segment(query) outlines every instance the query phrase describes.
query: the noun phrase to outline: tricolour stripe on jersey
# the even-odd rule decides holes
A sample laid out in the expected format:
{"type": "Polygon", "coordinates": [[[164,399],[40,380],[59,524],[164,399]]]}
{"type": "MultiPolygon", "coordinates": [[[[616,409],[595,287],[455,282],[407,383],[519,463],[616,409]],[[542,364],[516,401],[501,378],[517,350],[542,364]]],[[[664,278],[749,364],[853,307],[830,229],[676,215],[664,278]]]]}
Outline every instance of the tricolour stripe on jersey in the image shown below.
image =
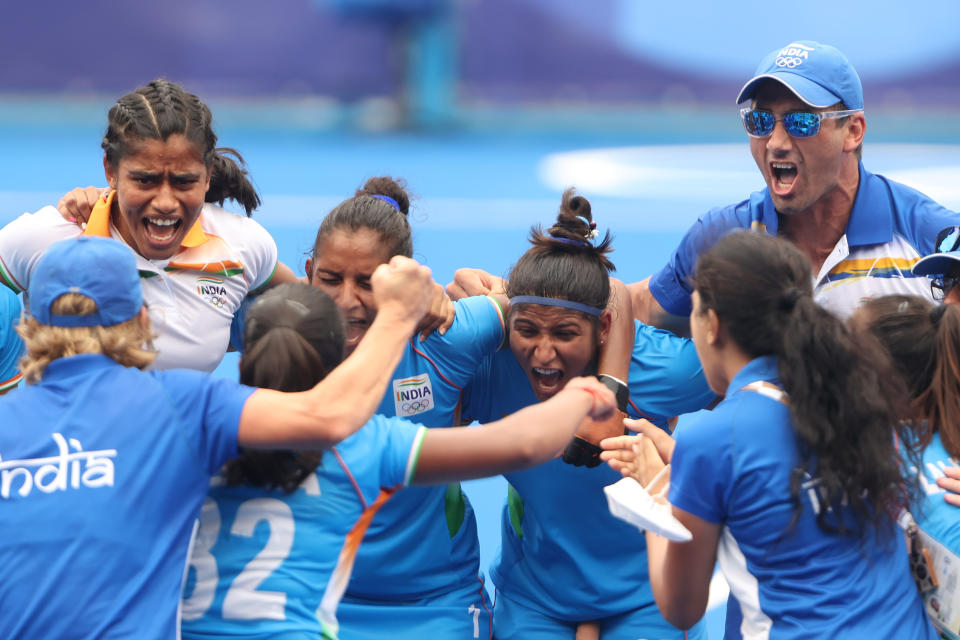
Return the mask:
{"type": "Polygon", "coordinates": [[[370,506],[365,508],[353,527],[346,537],[335,567],[326,586],[322,600],[316,612],[318,618],[324,626],[324,630],[334,634],[338,628],[335,612],[350,580],[356,555],[364,535],[374,516],[390,497],[395,493],[395,489],[381,489],[379,496],[370,506]]]}

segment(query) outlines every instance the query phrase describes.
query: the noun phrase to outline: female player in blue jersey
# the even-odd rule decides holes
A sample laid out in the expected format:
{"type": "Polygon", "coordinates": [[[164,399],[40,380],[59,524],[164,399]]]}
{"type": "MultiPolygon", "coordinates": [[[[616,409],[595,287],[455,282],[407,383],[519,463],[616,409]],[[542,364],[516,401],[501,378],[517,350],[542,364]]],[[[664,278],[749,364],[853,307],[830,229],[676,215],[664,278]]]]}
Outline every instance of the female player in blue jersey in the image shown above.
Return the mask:
{"type": "Polygon", "coordinates": [[[177,638],[180,595],[192,531],[213,474],[242,447],[329,447],[361,428],[372,415],[408,335],[429,305],[431,282],[429,270],[398,256],[373,275],[373,288],[382,308],[363,345],[323,381],[296,394],[251,388],[194,371],[140,371],[156,358],[135,255],[124,244],[109,238],[88,237],[52,243],[35,266],[30,286],[31,311],[19,328],[27,345],[22,372],[29,385],[0,399],[0,501],[3,511],[0,527],[0,638],[177,638]]]}
{"type": "MultiPolygon", "coordinates": [[[[501,549],[490,573],[497,590],[494,620],[496,638],[503,640],[573,639],[581,623],[594,622],[604,640],[685,638],[685,633],[672,627],[660,616],[647,583],[644,542],[632,527],[610,515],[602,489],[620,478],[606,466],[590,468],[553,460],[528,471],[506,474],[509,496],[503,512],[501,549]]],[[[594,374],[601,345],[608,337],[610,285],[609,237],[594,243],[590,202],[570,191],[564,194],[557,222],[546,232],[532,230],[531,247],[514,266],[505,287],[511,303],[508,319],[510,349],[488,356],[464,394],[463,418],[487,421],[550,399],[574,376],[594,374]]],[[[691,342],[637,323],[629,371],[629,415],[649,417],[664,426],[670,417],[702,408],[714,397],[706,386],[691,342]]],[[[456,292],[470,286],[460,272],[456,286],[447,289],[456,292]]]]}
{"type": "MultiPolygon", "coordinates": [[[[336,607],[347,585],[355,555],[370,521],[396,490],[411,484],[439,483],[494,474],[539,463],[559,453],[585,416],[603,418],[614,412],[614,396],[594,379],[577,378],[552,401],[479,428],[432,429],[395,417],[376,416],[353,436],[323,453],[245,452],[213,484],[203,510],[185,592],[183,638],[227,637],[314,638],[337,638],[336,607]]],[[[337,311],[327,295],[304,285],[284,285],[261,296],[248,310],[240,368],[242,382],[292,391],[311,386],[339,362],[344,342],[337,311]]],[[[385,620],[380,627],[395,626],[389,637],[410,637],[402,622],[385,620]]],[[[472,635],[479,634],[480,609],[463,611],[471,617],[472,635]]]]}
{"type": "MultiPolygon", "coordinates": [[[[612,450],[603,454],[646,486],[659,474],[668,481],[671,512],[692,534],[692,542],[674,542],[647,532],[650,582],[663,616],[681,628],[694,624],[704,615],[714,563],[718,560],[743,615],[739,630],[744,638],[935,638],[910,573],[904,541],[894,519],[907,500],[891,432],[901,415],[903,388],[876,342],[851,332],[813,301],[808,259],[788,241],[747,232],[730,234],[700,257],[695,271],[691,331],[710,386],[726,398],[711,412],[678,432],[676,442],[646,425],[638,443],[625,436],[603,443],[612,450]]],[[[663,490],[660,479],[649,491],[663,490]]]]}
{"type": "Polygon", "coordinates": [[[854,329],[869,331],[889,352],[913,399],[911,416],[912,439],[901,446],[905,455],[912,448],[920,448],[921,465],[904,455],[906,468],[919,479],[922,489],[919,502],[910,509],[919,531],[911,531],[909,520],[904,520],[914,545],[927,548],[932,557],[933,571],[938,583],[935,589],[931,583],[923,594],[927,611],[944,636],[956,640],[960,635],[960,587],[955,568],[960,557],[960,511],[945,500],[946,491],[937,485],[947,467],[955,467],[960,456],[960,365],[956,356],[960,353],[960,308],[951,304],[936,305],[920,297],[893,295],[868,301],[855,312],[849,322],[854,329]]]}
{"type": "MultiPolygon", "coordinates": [[[[474,512],[457,482],[446,486],[414,487],[395,496],[373,518],[357,556],[353,575],[338,612],[343,640],[377,640],[381,638],[490,638],[492,608],[480,577],[478,540],[474,512]]],[[[410,201],[403,184],[388,177],[370,178],[355,195],[336,206],[321,222],[306,270],[310,283],[331,296],[345,318],[347,353],[357,347],[378,312],[369,288],[370,274],[394,255],[412,256],[413,248],[408,216],[410,201]]],[[[478,297],[456,302],[454,323],[443,334],[434,331],[425,341],[411,339],[378,411],[382,416],[406,418],[430,427],[445,427],[458,423],[456,412],[462,387],[471,378],[483,356],[496,350],[504,339],[502,312],[494,298],[478,297]]]]}

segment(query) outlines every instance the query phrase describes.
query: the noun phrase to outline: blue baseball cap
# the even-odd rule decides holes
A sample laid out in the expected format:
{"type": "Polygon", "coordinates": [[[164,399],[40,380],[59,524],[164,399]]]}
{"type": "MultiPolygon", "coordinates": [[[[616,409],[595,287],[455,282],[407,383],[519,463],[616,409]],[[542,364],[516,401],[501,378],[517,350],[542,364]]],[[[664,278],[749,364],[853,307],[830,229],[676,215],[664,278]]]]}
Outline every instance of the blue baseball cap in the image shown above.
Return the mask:
{"type": "Polygon", "coordinates": [[[782,83],[802,101],[815,108],[827,108],[841,101],[849,109],[863,109],[862,85],[858,74],[844,55],[834,47],[811,41],[795,41],[770,53],[762,60],[753,77],[743,86],[736,100],[738,104],[754,97],[757,89],[764,80],[771,79],[782,83]]]}
{"type": "Polygon", "coordinates": [[[42,325],[68,327],[112,326],[129,320],[138,314],[143,305],[140,278],[133,252],[125,244],[110,238],[83,236],[77,238],[60,241],[49,246],[33,270],[28,291],[30,315],[42,325]],[[97,304],[98,312],[88,315],[60,315],[51,313],[51,307],[55,300],[66,293],[77,293],[91,298],[97,304]]]}
{"type": "Polygon", "coordinates": [[[941,230],[937,237],[935,245],[937,252],[924,257],[913,266],[912,272],[917,275],[945,275],[960,267],[960,227],[952,226],[941,230]]]}

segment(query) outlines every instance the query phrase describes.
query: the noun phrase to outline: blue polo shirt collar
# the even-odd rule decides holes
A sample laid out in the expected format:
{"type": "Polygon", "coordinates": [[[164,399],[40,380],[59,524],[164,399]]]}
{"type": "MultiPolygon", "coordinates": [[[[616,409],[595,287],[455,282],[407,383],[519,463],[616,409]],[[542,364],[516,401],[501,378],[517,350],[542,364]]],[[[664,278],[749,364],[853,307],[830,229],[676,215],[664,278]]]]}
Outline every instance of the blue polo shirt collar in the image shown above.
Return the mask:
{"type": "MultiPolygon", "coordinates": [[[[893,213],[889,193],[882,181],[864,168],[861,162],[859,168],[859,186],[845,232],[848,246],[861,246],[885,243],[893,239],[893,213]]],[[[770,195],[769,189],[765,189],[761,212],[761,219],[769,235],[776,235],[778,230],[778,216],[770,195]]]]}
{"type": "Polygon", "coordinates": [[[761,381],[771,382],[779,385],[779,376],[778,361],[776,356],[771,355],[767,356],[761,356],[752,360],[743,367],[734,377],[728,386],[726,393],[726,398],[730,396],[752,382],[761,381]]]}
{"type": "Polygon", "coordinates": [[[43,371],[42,382],[52,382],[78,376],[88,376],[94,371],[105,369],[110,367],[123,366],[107,356],[102,354],[81,354],[73,356],[60,358],[51,362],[43,371]]]}
{"type": "Polygon", "coordinates": [[[849,246],[859,246],[886,243],[893,239],[893,213],[890,195],[882,180],[865,170],[861,162],[859,166],[860,178],[859,186],[846,231],[849,246]]]}

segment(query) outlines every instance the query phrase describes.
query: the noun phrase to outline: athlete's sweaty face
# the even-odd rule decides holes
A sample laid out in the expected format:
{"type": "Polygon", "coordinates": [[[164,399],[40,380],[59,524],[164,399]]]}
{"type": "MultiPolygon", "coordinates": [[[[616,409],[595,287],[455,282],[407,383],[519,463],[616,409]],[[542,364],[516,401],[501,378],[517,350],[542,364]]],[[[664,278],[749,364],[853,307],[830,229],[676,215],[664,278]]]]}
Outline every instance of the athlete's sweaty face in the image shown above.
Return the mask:
{"type": "Polygon", "coordinates": [[[523,304],[511,309],[509,323],[509,337],[510,347],[516,359],[527,375],[534,393],[540,402],[554,396],[573,377],[584,375],[597,355],[597,332],[593,323],[580,312],[560,307],[534,304],[523,304]]]}
{"type": "Polygon", "coordinates": [[[185,236],[200,216],[206,192],[209,187],[210,175],[196,146],[181,134],[173,134],[164,141],[152,139],[142,141],[113,167],[104,161],[105,174],[109,184],[117,192],[111,218],[126,243],[145,258],[159,260],[169,259],[177,253],[185,236]]]}
{"type": "Polygon", "coordinates": [[[379,233],[367,228],[361,228],[357,230],[335,229],[324,238],[311,259],[306,261],[306,270],[310,284],[328,294],[336,303],[345,321],[346,353],[351,354],[366,332],[377,313],[370,282],[372,274],[379,265],[387,262],[391,256],[379,233]]]}

